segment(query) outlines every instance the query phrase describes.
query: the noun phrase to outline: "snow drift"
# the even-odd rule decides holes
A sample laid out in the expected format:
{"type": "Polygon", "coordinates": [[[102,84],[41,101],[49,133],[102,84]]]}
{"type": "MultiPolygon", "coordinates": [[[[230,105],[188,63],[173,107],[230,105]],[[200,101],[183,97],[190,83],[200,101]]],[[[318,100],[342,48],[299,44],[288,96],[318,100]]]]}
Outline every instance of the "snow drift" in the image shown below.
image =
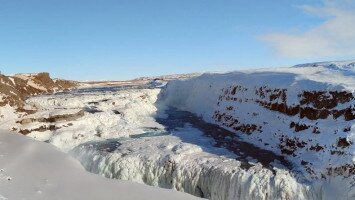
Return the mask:
{"type": "Polygon", "coordinates": [[[86,172],[78,162],[66,154],[61,152],[52,146],[48,144],[36,141],[18,134],[0,130],[0,200],[12,199],[45,200],[49,199],[54,200],[73,199],[77,200],[118,199],[136,200],[151,199],[198,199],[195,197],[174,191],[156,188],[129,182],[106,179],[96,175],[86,172]]]}

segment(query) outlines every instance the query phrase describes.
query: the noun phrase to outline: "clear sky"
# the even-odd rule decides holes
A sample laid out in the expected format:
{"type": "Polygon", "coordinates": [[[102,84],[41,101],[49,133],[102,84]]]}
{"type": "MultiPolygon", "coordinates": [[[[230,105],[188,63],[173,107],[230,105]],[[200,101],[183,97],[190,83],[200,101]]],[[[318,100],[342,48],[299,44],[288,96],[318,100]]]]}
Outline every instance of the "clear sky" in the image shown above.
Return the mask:
{"type": "Polygon", "coordinates": [[[48,71],[55,77],[82,80],[114,80],[135,78],[141,76],[208,71],[226,71],[250,68],[276,66],[286,66],[312,61],[355,59],[355,3],[351,0],[0,0],[0,69],[3,73],[10,74],[22,72],[33,72],[48,71]]]}

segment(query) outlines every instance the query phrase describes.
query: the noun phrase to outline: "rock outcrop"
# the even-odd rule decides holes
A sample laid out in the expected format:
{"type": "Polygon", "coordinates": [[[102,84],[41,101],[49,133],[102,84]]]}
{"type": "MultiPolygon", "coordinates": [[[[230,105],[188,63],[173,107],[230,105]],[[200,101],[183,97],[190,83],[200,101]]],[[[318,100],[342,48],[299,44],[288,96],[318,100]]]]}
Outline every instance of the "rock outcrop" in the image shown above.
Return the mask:
{"type": "Polygon", "coordinates": [[[49,73],[40,73],[36,74],[18,74],[11,76],[0,75],[0,107],[8,104],[12,107],[16,107],[19,111],[23,111],[24,102],[26,97],[30,96],[43,94],[70,89],[75,87],[79,84],[77,82],[50,78],[49,73]]]}

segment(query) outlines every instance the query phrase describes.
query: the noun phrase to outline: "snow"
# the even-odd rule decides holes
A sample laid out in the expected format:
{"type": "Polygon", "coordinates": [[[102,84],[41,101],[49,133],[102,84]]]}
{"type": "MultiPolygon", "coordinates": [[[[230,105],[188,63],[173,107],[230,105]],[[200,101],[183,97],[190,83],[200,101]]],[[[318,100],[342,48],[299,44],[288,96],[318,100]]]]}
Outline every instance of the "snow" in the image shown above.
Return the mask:
{"type": "MultiPolygon", "coordinates": [[[[300,84],[304,81],[310,80],[314,82],[322,83],[324,85],[329,85],[329,89],[333,89],[331,86],[335,87],[338,86],[345,90],[351,91],[355,92],[355,60],[352,61],[324,62],[304,64],[297,65],[293,67],[275,68],[258,69],[254,70],[250,70],[242,71],[248,74],[262,73],[267,72],[276,72],[291,76],[289,81],[294,81],[293,85],[294,84],[300,84]]],[[[305,84],[302,85],[304,90],[314,88],[307,88],[314,85],[314,83],[309,85],[305,84]]],[[[266,83],[270,84],[270,79],[266,80],[262,79],[266,83]]],[[[284,82],[280,81],[281,85],[284,83],[288,84],[290,82],[284,82]]]]}
{"type": "MultiPolygon", "coordinates": [[[[287,105],[294,106],[300,103],[299,94],[305,91],[345,91],[354,94],[355,88],[355,78],[353,74],[353,61],[344,63],[338,62],[300,65],[295,67],[251,70],[227,73],[210,73],[195,77],[187,77],[182,80],[171,81],[164,87],[166,80],[157,80],[147,79],[144,86],[135,83],[110,82],[109,85],[119,85],[119,87],[108,87],[102,82],[82,84],[83,88],[73,91],[27,98],[26,109],[39,109],[34,115],[7,117],[0,122],[0,128],[23,130],[34,130],[44,126],[55,126],[56,130],[31,131],[28,136],[51,144],[79,160],[86,170],[109,178],[127,180],[165,188],[169,188],[212,199],[355,199],[354,175],[350,174],[334,175],[325,173],[328,167],[335,167],[355,163],[355,145],[338,149],[335,143],[340,137],[355,143],[355,125],[352,120],[346,121],[343,116],[335,120],[330,115],[327,119],[310,120],[297,115],[291,116],[269,110],[254,102],[259,98],[254,89],[265,86],[271,89],[279,88],[287,90],[287,105]],[[203,118],[206,122],[213,123],[236,133],[237,137],[258,147],[269,150],[278,155],[282,153],[279,146],[281,137],[296,138],[307,143],[306,147],[295,150],[294,155],[285,155],[293,164],[292,168],[287,168],[278,160],[274,160],[269,167],[262,165],[255,156],[247,156],[246,160],[226,148],[217,146],[216,141],[207,136],[192,124],[176,121],[185,125],[173,130],[160,122],[157,118],[168,118],[167,110],[172,107],[191,112],[203,118]],[[262,132],[248,134],[239,132],[214,120],[215,111],[226,113],[244,124],[254,124],[262,126],[262,132]],[[84,115],[74,119],[51,122],[34,122],[26,124],[16,123],[20,119],[71,115],[83,111],[84,115]],[[236,95],[241,101],[228,101],[229,96],[220,97],[236,85],[242,86],[236,95]],[[313,127],[300,132],[296,132],[290,128],[290,122],[295,122],[313,127]],[[318,152],[310,151],[309,148],[318,144],[326,148],[318,152]],[[311,173],[302,166],[302,161],[310,162],[311,173]],[[345,155],[333,155],[329,152],[336,149],[343,151],[345,155]],[[311,133],[314,127],[318,127],[322,134],[311,133]]],[[[335,109],[344,109],[355,105],[352,101],[338,104],[335,109]]],[[[9,116],[15,111],[8,108],[1,108],[9,116]]],[[[0,190],[0,194],[7,198],[6,194],[0,190]]],[[[279,99],[270,102],[278,103],[279,99]]]]}
{"type": "Polygon", "coordinates": [[[242,168],[242,162],[235,160],[231,154],[221,151],[217,151],[206,138],[201,135],[195,135],[194,140],[200,140],[197,145],[185,142],[187,136],[189,137],[199,131],[187,128],[179,131],[172,136],[149,137],[136,140],[131,140],[119,141],[118,149],[113,152],[102,150],[109,147],[105,142],[96,144],[84,144],[74,149],[71,153],[73,156],[80,160],[84,167],[91,172],[104,175],[106,177],[132,181],[167,188],[174,188],[174,189],[210,199],[226,199],[230,200],[237,199],[318,199],[310,185],[300,183],[287,170],[276,169],[276,175],[271,171],[257,164],[248,169],[242,168]],[[207,153],[206,148],[208,148],[212,153],[207,153]],[[217,156],[221,154],[225,156],[217,156]]]}
{"type": "Polygon", "coordinates": [[[82,200],[113,199],[117,198],[130,200],[145,199],[198,199],[189,195],[169,190],[156,188],[129,182],[111,180],[86,172],[79,163],[68,155],[59,151],[51,145],[44,143],[35,141],[27,137],[1,130],[0,137],[0,199],[17,199],[38,200],[59,199],[57,200],[68,199],[82,200]]]}
{"type": "MultiPolygon", "coordinates": [[[[355,180],[355,176],[346,169],[341,176],[326,173],[329,167],[340,167],[348,164],[351,168],[355,163],[355,145],[343,148],[338,148],[336,142],[341,138],[345,138],[352,145],[355,141],[355,125],[352,120],[346,121],[341,117],[336,120],[331,117],[314,121],[306,118],[302,118],[298,115],[290,116],[269,110],[255,103],[256,99],[261,98],[256,95],[255,90],[261,87],[287,89],[287,105],[299,105],[299,94],[305,91],[347,91],[354,95],[355,85],[354,66],[352,61],[348,66],[343,63],[326,63],[303,65],[293,67],[251,70],[221,74],[208,73],[192,79],[171,81],[160,95],[159,105],[172,106],[182,110],[188,111],[202,117],[205,121],[216,124],[235,132],[243,139],[261,148],[270,150],[278,154],[282,153],[279,147],[281,138],[294,138],[306,142],[305,147],[296,148],[295,153],[286,157],[293,162],[295,169],[305,175],[307,180],[315,184],[320,184],[322,198],[335,197],[328,194],[332,193],[337,195],[345,193],[349,195],[343,198],[355,198],[355,187],[351,182],[355,180]],[[235,130],[215,120],[214,116],[216,112],[225,113],[237,120],[242,124],[254,124],[258,127],[262,127],[260,132],[247,134],[235,130]],[[299,133],[290,128],[291,121],[319,128],[321,134],[314,134],[312,128],[299,133]],[[234,86],[241,86],[241,90],[237,90],[236,95],[223,96],[229,88],[229,93],[234,86]],[[313,151],[308,149],[318,145],[325,147],[320,151],[313,151]],[[345,186],[346,192],[339,192],[339,184],[345,186]],[[310,171],[302,165],[302,161],[308,162],[310,171]],[[343,155],[332,154],[334,150],[343,151],[343,155]],[[327,183],[322,182],[320,177],[326,177],[327,183]],[[239,101],[233,101],[228,98],[239,98],[239,101]],[[343,130],[349,128],[348,132],[343,130]],[[328,190],[333,192],[326,192],[328,190]]],[[[351,108],[355,105],[353,101],[337,105],[337,109],[351,108]]]]}
{"type": "MultiPolygon", "coordinates": [[[[125,89],[112,92],[93,89],[83,92],[79,90],[61,94],[39,96],[30,98],[26,102],[29,108],[39,108],[38,112],[32,115],[25,116],[24,118],[35,118],[71,114],[89,107],[102,111],[93,113],[86,112],[84,116],[75,120],[49,123],[61,128],[55,131],[31,132],[28,136],[41,141],[45,141],[54,145],[64,152],[68,152],[80,161],[88,171],[102,175],[106,177],[137,182],[165,188],[169,188],[213,199],[235,199],[241,197],[259,199],[281,198],[286,196],[296,200],[300,195],[304,199],[316,199],[317,194],[313,189],[312,185],[303,182],[285,169],[275,168],[276,174],[262,166],[254,160],[250,169],[244,169],[242,161],[235,160],[236,155],[223,148],[214,147],[215,141],[203,135],[202,132],[188,124],[180,130],[167,132],[162,124],[157,123],[156,116],[164,117],[164,110],[158,110],[157,102],[161,89],[125,89]],[[108,141],[116,140],[123,144],[118,149],[110,153],[104,153],[99,149],[114,148],[106,143],[108,141]],[[115,115],[114,110],[120,113],[115,115]],[[99,150],[95,149],[98,144],[99,150]]],[[[19,129],[35,129],[48,123],[35,122],[23,125],[13,121],[6,124],[19,129]]]]}
{"type": "Polygon", "coordinates": [[[8,104],[0,108],[0,127],[3,129],[7,129],[7,130],[11,129],[12,125],[14,121],[18,120],[19,116],[19,114],[17,114],[14,107],[12,107],[8,104]]]}
{"type": "MultiPolygon", "coordinates": [[[[154,105],[160,90],[156,89],[146,90],[127,90],[116,93],[110,92],[106,93],[66,94],[49,95],[34,97],[27,100],[27,105],[40,110],[36,113],[25,117],[26,118],[35,118],[76,113],[81,110],[85,111],[85,115],[74,121],[61,121],[54,124],[62,128],[55,131],[34,132],[27,135],[41,141],[47,141],[59,147],[64,151],[68,151],[78,145],[88,141],[97,141],[112,138],[126,137],[130,135],[139,134],[143,133],[145,127],[161,127],[152,117],[157,109],[154,105]],[[68,126],[69,122],[73,125],[68,126]]],[[[47,123],[32,123],[18,128],[24,129],[35,129],[47,123]]],[[[11,124],[14,127],[18,127],[17,120],[13,120],[11,124]]]]}
{"type": "Polygon", "coordinates": [[[341,71],[349,73],[354,73],[355,71],[355,60],[349,60],[347,61],[342,61],[324,62],[312,63],[297,65],[294,67],[320,67],[320,66],[333,70],[337,71],[341,71]]]}
{"type": "MultiPolygon", "coordinates": [[[[280,141],[274,139],[285,135],[299,138],[304,141],[313,140],[309,143],[314,145],[321,144],[328,147],[333,145],[338,138],[345,137],[353,142],[354,128],[346,133],[341,130],[345,127],[353,127],[353,121],[335,120],[329,117],[323,120],[317,120],[317,126],[321,128],[324,133],[334,133],[335,131],[339,134],[330,134],[326,136],[323,134],[311,134],[312,130],[307,130],[307,133],[297,134],[289,127],[290,121],[292,121],[314,126],[315,122],[306,118],[302,119],[298,116],[288,116],[281,113],[271,112],[257,104],[252,100],[257,98],[254,89],[265,85],[270,89],[278,88],[287,89],[287,105],[294,105],[300,102],[298,95],[303,91],[347,91],[354,92],[355,80],[355,76],[349,76],[340,72],[335,72],[322,66],[318,67],[308,67],[304,66],[300,67],[271,69],[265,69],[241,72],[236,72],[225,74],[205,74],[199,77],[183,81],[179,80],[170,82],[164,91],[161,95],[161,103],[194,113],[204,118],[206,122],[216,123],[213,117],[215,111],[219,111],[229,113],[243,123],[254,124],[263,126],[263,134],[240,135],[247,141],[280,154],[278,147],[280,141]],[[244,102],[232,102],[225,100],[218,103],[221,91],[233,85],[239,85],[249,90],[238,92],[240,98],[245,99],[244,102]],[[235,106],[236,110],[229,111],[224,109],[229,106],[235,106]],[[271,145],[264,146],[264,142],[271,145]],[[276,133],[274,134],[266,134],[264,133],[276,133]]],[[[298,163],[301,159],[312,162],[319,171],[325,170],[329,165],[338,166],[353,160],[355,147],[351,146],[346,150],[347,154],[343,156],[331,156],[329,152],[310,152],[303,149],[299,150],[297,157],[290,156],[290,159],[298,163]]],[[[339,106],[340,109],[353,106],[353,101],[339,106]]]]}
{"type": "Polygon", "coordinates": [[[43,86],[37,84],[32,80],[33,76],[38,75],[36,74],[17,74],[15,75],[14,76],[14,77],[19,78],[23,80],[27,81],[27,85],[31,86],[32,87],[42,91],[46,91],[47,93],[47,89],[43,86]]]}
{"type": "Polygon", "coordinates": [[[201,75],[201,73],[192,73],[188,74],[175,74],[165,75],[157,76],[145,77],[141,77],[133,80],[135,81],[139,81],[146,80],[144,81],[158,80],[162,80],[166,81],[171,80],[179,80],[186,79],[194,77],[201,75]]]}
{"type": "Polygon", "coordinates": [[[14,86],[16,84],[13,77],[9,77],[9,79],[12,83],[14,86]]]}

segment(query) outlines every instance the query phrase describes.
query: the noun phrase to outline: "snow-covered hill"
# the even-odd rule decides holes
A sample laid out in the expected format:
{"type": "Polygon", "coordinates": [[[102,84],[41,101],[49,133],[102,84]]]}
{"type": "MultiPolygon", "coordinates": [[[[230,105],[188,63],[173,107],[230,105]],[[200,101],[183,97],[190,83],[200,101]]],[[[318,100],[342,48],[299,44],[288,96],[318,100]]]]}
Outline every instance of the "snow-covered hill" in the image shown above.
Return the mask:
{"type": "Polygon", "coordinates": [[[344,61],[326,62],[322,62],[314,63],[302,64],[294,66],[295,67],[300,67],[298,68],[307,67],[322,67],[327,68],[331,70],[339,70],[344,72],[353,73],[355,72],[355,60],[351,60],[349,61],[344,61]]]}
{"type": "Polygon", "coordinates": [[[171,81],[161,95],[161,100],[164,104],[192,112],[202,117],[205,121],[213,123],[234,132],[245,140],[262,148],[270,150],[280,155],[284,155],[306,174],[312,177],[323,177],[339,175],[345,177],[354,177],[355,171],[355,148],[353,144],[355,140],[355,105],[354,93],[355,89],[354,62],[335,62],[298,65],[294,67],[284,68],[252,70],[225,74],[205,74],[199,77],[186,80],[171,81]]]}

